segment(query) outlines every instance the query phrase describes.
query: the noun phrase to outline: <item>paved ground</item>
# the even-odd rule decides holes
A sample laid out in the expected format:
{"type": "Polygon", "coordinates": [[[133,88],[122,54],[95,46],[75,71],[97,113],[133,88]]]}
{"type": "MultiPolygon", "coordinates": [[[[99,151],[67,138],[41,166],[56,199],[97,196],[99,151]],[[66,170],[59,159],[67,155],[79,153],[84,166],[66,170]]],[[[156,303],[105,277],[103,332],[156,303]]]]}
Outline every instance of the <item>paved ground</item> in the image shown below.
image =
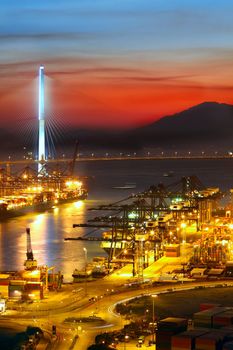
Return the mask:
{"type": "MultiPolygon", "coordinates": [[[[114,274],[102,280],[85,284],[84,283],[73,285],[65,285],[61,292],[51,292],[49,298],[39,303],[29,304],[17,304],[17,310],[9,311],[2,318],[19,322],[25,322],[27,324],[33,322],[47,331],[51,333],[53,323],[57,326],[57,338],[53,345],[53,349],[62,350],[66,350],[70,347],[75,336],[79,334],[79,339],[74,346],[73,350],[84,350],[93,342],[96,335],[104,331],[110,331],[122,328],[125,322],[123,318],[113,312],[114,306],[117,302],[121,302],[126,298],[130,298],[144,294],[157,294],[171,288],[163,285],[155,287],[141,285],[132,290],[123,284],[128,281],[128,277],[114,274]],[[101,325],[87,323],[68,325],[63,322],[68,316],[79,317],[84,317],[93,316],[93,314],[99,316],[106,322],[101,325]],[[88,300],[94,297],[91,302],[88,300]]],[[[169,268],[173,269],[186,259],[186,252],[179,258],[163,258],[152,265],[151,270],[152,276],[159,275],[169,268]]],[[[193,283],[186,286],[185,284],[173,285],[172,288],[177,289],[189,288],[198,284],[193,283]]],[[[173,305],[175,298],[175,294],[170,294],[173,299],[173,305]]],[[[208,285],[213,285],[217,282],[206,283],[208,285]]],[[[126,343],[126,349],[131,344],[126,343]]],[[[130,267],[125,267],[126,270],[130,267]]]]}

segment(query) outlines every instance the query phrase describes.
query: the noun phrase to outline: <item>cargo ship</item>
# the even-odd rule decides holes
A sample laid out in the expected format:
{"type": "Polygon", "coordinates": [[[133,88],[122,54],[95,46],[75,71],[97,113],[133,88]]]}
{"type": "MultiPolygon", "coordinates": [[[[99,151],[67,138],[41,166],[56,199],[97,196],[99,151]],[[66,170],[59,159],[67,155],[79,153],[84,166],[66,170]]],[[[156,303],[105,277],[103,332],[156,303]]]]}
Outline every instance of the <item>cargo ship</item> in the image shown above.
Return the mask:
{"type": "Polygon", "coordinates": [[[90,280],[93,278],[101,278],[107,275],[112,271],[108,269],[108,259],[105,257],[95,257],[92,262],[87,264],[86,268],[80,269],[82,270],[76,269],[74,270],[72,275],[74,283],[75,282],[79,282],[83,280],[84,279],[90,280]]]}
{"type": "Polygon", "coordinates": [[[1,181],[0,192],[0,221],[34,212],[42,212],[53,208],[54,206],[74,201],[86,199],[87,195],[87,191],[84,187],[82,182],[76,178],[72,178],[65,176],[46,175],[41,177],[35,176],[31,176],[28,171],[22,173],[20,177],[10,178],[4,181],[1,181]]]}

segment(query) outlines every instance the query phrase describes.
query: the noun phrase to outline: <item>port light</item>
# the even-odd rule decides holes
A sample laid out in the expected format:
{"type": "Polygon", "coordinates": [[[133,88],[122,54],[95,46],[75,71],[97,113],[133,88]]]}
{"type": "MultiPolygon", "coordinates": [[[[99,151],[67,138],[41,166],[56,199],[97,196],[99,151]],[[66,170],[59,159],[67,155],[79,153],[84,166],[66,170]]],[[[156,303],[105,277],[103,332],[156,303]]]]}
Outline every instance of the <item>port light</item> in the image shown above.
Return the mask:
{"type": "Polygon", "coordinates": [[[22,292],[18,290],[15,290],[13,293],[15,294],[13,295],[20,296],[22,295],[22,292]]]}
{"type": "Polygon", "coordinates": [[[31,276],[36,276],[40,275],[40,270],[35,270],[31,271],[31,276]]]}
{"type": "Polygon", "coordinates": [[[173,199],[172,202],[173,203],[178,203],[182,201],[182,198],[178,197],[177,197],[173,199]]]}
{"type": "Polygon", "coordinates": [[[27,295],[30,297],[33,298],[35,297],[35,294],[33,293],[31,293],[27,295]]]}
{"type": "Polygon", "coordinates": [[[82,186],[82,182],[78,181],[77,181],[69,180],[71,181],[67,181],[65,184],[67,188],[72,189],[80,188],[82,186]]]}
{"type": "Polygon", "coordinates": [[[42,186],[35,186],[33,187],[28,187],[27,190],[29,192],[31,192],[35,193],[42,192],[43,188],[42,186]]]}
{"type": "Polygon", "coordinates": [[[5,312],[6,308],[6,303],[5,299],[0,299],[0,310],[1,312],[5,312]]]}
{"type": "Polygon", "coordinates": [[[128,218],[130,219],[134,219],[138,217],[138,214],[134,212],[132,212],[128,214],[128,218]]]}

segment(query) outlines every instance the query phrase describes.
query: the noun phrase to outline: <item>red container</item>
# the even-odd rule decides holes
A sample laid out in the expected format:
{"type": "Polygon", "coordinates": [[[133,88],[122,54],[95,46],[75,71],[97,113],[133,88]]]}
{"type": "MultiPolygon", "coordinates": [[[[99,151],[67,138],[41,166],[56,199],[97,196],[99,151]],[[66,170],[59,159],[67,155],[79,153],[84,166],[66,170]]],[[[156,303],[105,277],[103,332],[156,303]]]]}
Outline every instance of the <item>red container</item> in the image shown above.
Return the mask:
{"type": "Polygon", "coordinates": [[[213,328],[220,328],[224,326],[229,326],[233,325],[233,311],[227,311],[220,314],[213,316],[213,328]]]}
{"type": "Polygon", "coordinates": [[[219,307],[222,305],[220,304],[215,304],[207,303],[204,303],[200,304],[200,311],[202,311],[214,308],[219,307]]]}
{"type": "Polygon", "coordinates": [[[171,341],[172,346],[171,349],[174,350],[178,349],[193,350],[195,349],[195,344],[196,338],[209,332],[207,331],[209,330],[192,330],[190,331],[184,332],[173,336],[172,339],[172,343],[171,341]]]}

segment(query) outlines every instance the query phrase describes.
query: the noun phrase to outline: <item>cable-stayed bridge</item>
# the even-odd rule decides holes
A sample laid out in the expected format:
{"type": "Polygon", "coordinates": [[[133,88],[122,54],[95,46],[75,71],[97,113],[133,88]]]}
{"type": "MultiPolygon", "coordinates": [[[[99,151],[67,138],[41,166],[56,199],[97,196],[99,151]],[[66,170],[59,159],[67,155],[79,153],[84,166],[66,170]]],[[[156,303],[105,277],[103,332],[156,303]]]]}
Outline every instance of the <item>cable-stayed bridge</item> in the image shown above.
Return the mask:
{"type": "MultiPolygon", "coordinates": [[[[76,157],[76,162],[85,162],[108,161],[129,161],[135,160],[133,161],[140,160],[148,161],[169,160],[214,160],[233,159],[233,155],[229,154],[221,154],[217,155],[205,154],[203,155],[149,155],[151,156],[145,155],[141,155],[137,156],[133,155],[124,156],[110,155],[96,156],[98,155],[88,156],[80,156],[76,157]]],[[[12,158],[5,160],[0,160],[0,165],[4,165],[9,164],[9,165],[26,164],[39,164],[43,165],[55,163],[68,163],[73,161],[73,158],[60,157],[62,158],[41,160],[27,159],[17,160],[12,158]]]]}

